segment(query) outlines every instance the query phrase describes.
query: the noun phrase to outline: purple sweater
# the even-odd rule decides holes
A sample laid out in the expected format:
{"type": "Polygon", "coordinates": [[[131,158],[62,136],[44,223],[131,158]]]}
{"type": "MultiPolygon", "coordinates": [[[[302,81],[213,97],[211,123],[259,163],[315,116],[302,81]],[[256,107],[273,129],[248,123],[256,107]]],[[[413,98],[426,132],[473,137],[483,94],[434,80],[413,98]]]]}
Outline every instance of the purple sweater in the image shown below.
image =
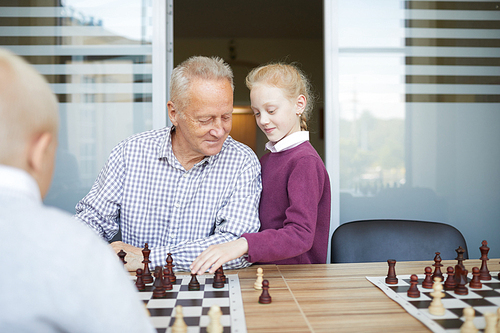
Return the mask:
{"type": "Polygon", "coordinates": [[[322,160],[310,143],[307,141],[291,149],[276,153],[268,153],[261,158],[263,188],[261,197],[259,213],[261,224],[260,232],[243,234],[249,244],[248,260],[254,263],[295,264],[326,263],[328,244],[331,202],[329,177],[322,160]]]}

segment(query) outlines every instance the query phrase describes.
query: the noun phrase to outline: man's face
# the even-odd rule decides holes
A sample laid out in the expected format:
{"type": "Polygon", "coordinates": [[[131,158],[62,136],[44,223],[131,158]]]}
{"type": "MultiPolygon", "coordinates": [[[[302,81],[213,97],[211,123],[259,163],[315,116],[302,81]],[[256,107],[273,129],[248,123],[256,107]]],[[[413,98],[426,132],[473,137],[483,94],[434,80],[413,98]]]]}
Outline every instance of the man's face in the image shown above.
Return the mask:
{"type": "Polygon", "coordinates": [[[207,156],[215,155],[221,151],[223,143],[228,136],[232,126],[233,94],[229,81],[225,80],[211,81],[197,80],[192,83],[190,90],[190,100],[184,110],[179,111],[175,110],[175,106],[171,101],[168,103],[170,119],[176,127],[173,143],[174,152],[179,160],[200,160],[207,156]]]}

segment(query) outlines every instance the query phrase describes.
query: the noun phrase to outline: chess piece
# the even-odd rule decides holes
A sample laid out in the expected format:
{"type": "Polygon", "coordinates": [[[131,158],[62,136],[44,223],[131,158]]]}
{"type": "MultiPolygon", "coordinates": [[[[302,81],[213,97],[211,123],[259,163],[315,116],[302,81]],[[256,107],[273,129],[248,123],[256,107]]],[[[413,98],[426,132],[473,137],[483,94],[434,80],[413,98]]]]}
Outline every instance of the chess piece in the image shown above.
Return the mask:
{"type": "Polygon", "coordinates": [[[432,273],[432,268],[430,267],[425,267],[425,278],[423,282],[422,283],[422,287],[426,289],[432,289],[433,287],[433,282],[431,277],[432,273]]]}
{"type": "MultiPolygon", "coordinates": [[[[457,259],[457,265],[455,265],[455,281],[458,286],[458,284],[462,274],[466,270],[464,264],[463,266],[464,256],[465,251],[460,245],[455,251],[457,252],[457,256],[456,261],[457,259]]],[[[467,280],[467,274],[464,279],[467,280]]]]}
{"type": "Polygon", "coordinates": [[[475,310],[471,307],[467,307],[463,309],[463,315],[465,318],[465,320],[460,329],[461,329],[461,333],[477,333],[478,331],[473,322],[475,314],[475,310]]]}
{"type": "Polygon", "coordinates": [[[223,275],[221,271],[221,267],[217,269],[214,275],[214,279],[213,284],[212,283],[213,288],[218,288],[216,289],[222,288],[224,287],[224,283],[222,275],[223,275]]]}
{"type": "Polygon", "coordinates": [[[439,316],[443,316],[445,313],[445,309],[441,300],[445,295],[442,291],[443,287],[441,283],[441,278],[437,277],[433,280],[435,281],[433,285],[433,290],[434,291],[429,294],[434,297],[428,309],[430,314],[432,315],[439,316]]]}
{"type": "Polygon", "coordinates": [[[388,259],[390,260],[387,260],[389,266],[388,273],[387,278],[386,276],[385,283],[388,284],[397,284],[398,282],[398,278],[397,278],[395,270],[396,260],[392,259],[388,259]]]}
{"type": "Polygon", "coordinates": [[[264,304],[268,304],[272,302],[272,299],[269,293],[269,284],[268,280],[263,280],[262,285],[262,292],[259,298],[259,303],[264,304]]]}
{"type": "Polygon", "coordinates": [[[176,282],[176,277],[173,268],[176,265],[173,265],[173,261],[171,253],[168,253],[167,256],[166,261],[167,263],[165,267],[167,268],[167,272],[169,276],[170,280],[172,284],[176,282]]]}
{"type": "Polygon", "coordinates": [[[163,280],[162,268],[159,266],[157,266],[154,274],[155,278],[153,286],[154,288],[152,296],[152,298],[162,298],[166,296],[166,292],[164,288],[163,289],[163,284],[162,280],[163,280]]]}
{"type": "Polygon", "coordinates": [[[498,318],[496,314],[489,312],[485,312],[484,315],[484,317],[486,325],[484,332],[485,333],[498,333],[497,328],[497,322],[498,318]]]}
{"type": "Polygon", "coordinates": [[[227,284],[226,277],[223,270],[223,266],[221,265],[219,269],[220,269],[222,280],[225,284],[226,282],[227,284]]]}
{"type": "Polygon", "coordinates": [[[420,297],[420,292],[417,286],[418,284],[418,277],[416,274],[412,274],[410,278],[410,286],[407,292],[407,296],[412,298],[416,298],[420,297]]]}
{"type": "Polygon", "coordinates": [[[210,321],[207,327],[206,328],[207,333],[223,333],[223,327],[220,320],[222,315],[222,311],[218,305],[212,305],[208,311],[208,315],[210,319],[210,321]]]}
{"type": "Polygon", "coordinates": [[[480,270],[480,274],[479,276],[480,280],[491,280],[491,277],[492,278],[487,266],[488,257],[489,247],[486,245],[488,244],[486,240],[482,240],[482,246],[478,249],[480,249],[481,255],[480,259],[482,262],[480,270]]]}
{"type": "MultiPolygon", "coordinates": [[[[467,284],[467,279],[468,271],[466,270],[464,270],[464,274],[460,274],[459,277],[459,281],[456,286],[454,290],[455,294],[460,295],[468,295],[468,288],[464,286],[467,284]]],[[[455,278],[457,277],[455,273],[455,278]]]]}
{"type": "Polygon", "coordinates": [[[497,326],[497,331],[500,332],[500,306],[497,310],[497,317],[498,321],[497,326]]]}
{"type": "Polygon", "coordinates": [[[170,279],[170,275],[168,274],[168,270],[166,269],[163,270],[162,284],[163,288],[165,291],[174,289],[172,283],[170,279]]]}
{"type": "Polygon", "coordinates": [[[477,289],[481,289],[482,287],[482,283],[480,280],[480,271],[478,267],[475,267],[472,269],[472,273],[473,277],[469,283],[469,287],[472,288],[477,289]]]}
{"type": "Polygon", "coordinates": [[[148,284],[153,282],[153,278],[149,269],[149,263],[152,263],[149,259],[150,254],[151,250],[149,250],[148,245],[148,243],[145,243],[145,247],[142,251],[144,260],[141,262],[144,263],[143,275],[143,279],[144,283],[148,284]]]}
{"type": "Polygon", "coordinates": [[[143,273],[142,268],[141,270],[140,268],[136,270],[136,282],[135,284],[138,290],[141,291],[145,290],[145,284],[142,277],[143,273]]]}
{"type": "Polygon", "coordinates": [[[259,290],[263,289],[262,288],[263,274],[263,270],[260,266],[258,269],[257,267],[257,278],[254,284],[254,289],[259,290]]]}
{"type": "Polygon", "coordinates": [[[117,254],[120,259],[124,265],[128,262],[125,261],[125,256],[128,254],[122,249],[117,253],[119,254],[117,254]]]}
{"type": "Polygon", "coordinates": [[[431,265],[435,267],[434,272],[431,277],[432,280],[434,281],[436,277],[439,277],[441,280],[442,282],[443,278],[443,275],[440,268],[444,266],[441,263],[442,260],[440,256],[440,252],[435,252],[436,255],[434,259],[435,264],[431,265]]]}
{"type": "Polygon", "coordinates": [[[191,291],[195,291],[200,290],[200,284],[197,279],[197,274],[191,274],[191,279],[188,285],[188,290],[191,291]]]}
{"type": "Polygon", "coordinates": [[[175,320],[172,326],[171,327],[171,332],[174,333],[187,333],[187,326],[184,320],[183,312],[182,307],[181,305],[177,305],[175,308],[175,320]]]}
{"type": "Polygon", "coordinates": [[[447,278],[444,284],[444,289],[447,290],[454,290],[456,286],[455,278],[455,274],[453,268],[454,267],[449,266],[447,269],[447,278]]]}
{"type": "Polygon", "coordinates": [[[497,329],[499,333],[500,331],[500,306],[497,310],[497,316],[498,320],[497,329]]]}

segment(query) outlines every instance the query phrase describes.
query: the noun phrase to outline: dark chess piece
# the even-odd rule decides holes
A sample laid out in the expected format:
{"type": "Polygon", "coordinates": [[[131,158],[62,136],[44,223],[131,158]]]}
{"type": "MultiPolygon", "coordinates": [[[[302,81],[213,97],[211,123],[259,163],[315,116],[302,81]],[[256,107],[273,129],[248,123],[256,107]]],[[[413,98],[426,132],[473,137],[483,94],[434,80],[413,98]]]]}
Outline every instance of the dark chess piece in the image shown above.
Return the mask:
{"type": "Polygon", "coordinates": [[[200,285],[197,279],[197,274],[191,274],[191,279],[188,285],[188,290],[191,291],[195,291],[200,290],[200,285]]]}
{"type": "Polygon", "coordinates": [[[472,288],[477,289],[481,289],[482,287],[482,283],[480,280],[480,270],[478,267],[474,267],[472,270],[472,274],[473,276],[470,282],[469,283],[469,287],[472,288]]]}
{"type": "Polygon", "coordinates": [[[120,259],[124,265],[128,262],[125,261],[125,257],[127,254],[122,248],[117,254],[120,259]]]}
{"type": "Polygon", "coordinates": [[[224,276],[223,266],[221,265],[220,267],[222,279],[224,283],[227,283],[226,278],[225,274],[224,276]]]}
{"type": "Polygon", "coordinates": [[[425,278],[423,282],[422,283],[422,287],[426,289],[431,289],[433,288],[432,273],[432,268],[430,267],[425,267],[425,278]]]}
{"type": "Polygon", "coordinates": [[[159,266],[157,266],[154,274],[155,278],[153,286],[154,288],[152,298],[162,298],[166,296],[166,292],[163,287],[163,278],[162,268],[159,266]]]}
{"type": "MultiPolygon", "coordinates": [[[[468,288],[464,286],[467,284],[467,279],[468,271],[464,269],[463,274],[459,274],[459,281],[456,286],[454,290],[455,294],[460,295],[468,295],[468,288]]],[[[457,272],[455,272],[455,280],[457,277],[457,272]]]]}
{"type": "Polygon", "coordinates": [[[455,274],[453,268],[454,267],[449,266],[447,269],[447,278],[444,284],[444,289],[447,290],[454,290],[456,286],[455,278],[455,274]]]}
{"type": "Polygon", "coordinates": [[[410,286],[407,292],[407,296],[412,298],[416,298],[420,297],[420,291],[419,291],[417,286],[418,284],[418,277],[416,274],[412,274],[410,278],[410,286]]]}
{"type": "Polygon", "coordinates": [[[441,263],[442,260],[440,256],[440,252],[435,252],[436,255],[434,259],[435,264],[431,265],[435,267],[434,272],[432,275],[431,279],[434,281],[435,278],[438,277],[442,279],[440,280],[444,280],[443,275],[440,268],[444,266],[441,263]]]}
{"type": "Polygon", "coordinates": [[[136,282],[135,284],[138,290],[141,291],[145,290],[145,284],[142,277],[143,273],[142,268],[141,270],[140,268],[136,270],[136,282]]]}
{"type": "Polygon", "coordinates": [[[173,288],[173,287],[172,283],[170,279],[170,275],[168,274],[168,270],[166,269],[163,270],[162,285],[164,290],[172,290],[173,288]]]}
{"type": "Polygon", "coordinates": [[[174,273],[173,267],[175,267],[175,265],[173,265],[173,261],[171,253],[168,253],[167,256],[166,261],[167,263],[165,267],[167,268],[171,283],[175,283],[176,281],[176,277],[174,273]]]}
{"type": "Polygon", "coordinates": [[[262,285],[262,292],[259,298],[259,303],[264,304],[268,304],[272,302],[272,299],[269,293],[269,281],[267,280],[263,280],[262,285]]]}
{"type": "Polygon", "coordinates": [[[143,275],[143,279],[144,283],[148,284],[153,282],[153,278],[149,269],[149,263],[152,263],[149,259],[150,254],[151,250],[149,250],[148,245],[148,243],[145,243],[145,247],[142,251],[144,260],[141,262],[144,263],[143,275]]]}
{"type": "Polygon", "coordinates": [[[386,276],[385,283],[388,284],[397,284],[398,282],[398,280],[395,269],[396,261],[397,260],[392,259],[388,259],[390,260],[387,260],[389,266],[388,273],[387,278],[386,276]]]}
{"type": "Polygon", "coordinates": [[[218,288],[216,289],[222,288],[224,287],[224,283],[222,275],[221,267],[217,269],[214,275],[213,288],[218,288]]]}
{"type": "Polygon", "coordinates": [[[488,244],[486,240],[482,240],[482,246],[478,249],[480,249],[481,255],[480,259],[482,262],[480,270],[480,274],[479,276],[480,280],[491,280],[491,276],[487,266],[488,257],[489,247],[486,245],[488,244]]]}
{"type": "MultiPolygon", "coordinates": [[[[459,282],[464,271],[466,271],[464,264],[463,266],[464,256],[465,251],[460,245],[455,251],[457,252],[457,256],[456,261],[457,259],[457,265],[455,265],[455,270],[454,268],[455,274],[455,282],[457,286],[459,282]]],[[[465,281],[467,281],[467,274],[465,277],[465,281]]]]}

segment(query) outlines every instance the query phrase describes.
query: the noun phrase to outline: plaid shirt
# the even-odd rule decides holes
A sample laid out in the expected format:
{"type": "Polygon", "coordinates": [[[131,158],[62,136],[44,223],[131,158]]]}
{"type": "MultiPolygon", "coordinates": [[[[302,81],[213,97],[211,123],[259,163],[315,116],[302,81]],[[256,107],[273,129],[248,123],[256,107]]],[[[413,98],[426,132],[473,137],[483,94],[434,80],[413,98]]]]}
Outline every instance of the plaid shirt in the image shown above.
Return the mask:
{"type": "MultiPolygon", "coordinates": [[[[109,241],[118,231],[121,225],[122,238],[124,242],[140,248],[147,242],[151,251],[151,267],[165,264],[167,253],[171,252],[177,270],[189,270],[189,266],[196,257],[210,245],[235,240],[244,233],[257,232],[260,226],[258,211],[261,189],[260,163],[251,149],[229,137],[225,140],[221,151],[216,155],[205,158],[187,172],[173,154],[169,127],[137,134],[123,141],[113,149],[107,163],[101,171],[90,192],[76,206],[76,217],[86,223],[99,234],[109,241]]],[[[250,264],[242,257],[224,264],[225,269],[243,268],[250,264]]]]}

